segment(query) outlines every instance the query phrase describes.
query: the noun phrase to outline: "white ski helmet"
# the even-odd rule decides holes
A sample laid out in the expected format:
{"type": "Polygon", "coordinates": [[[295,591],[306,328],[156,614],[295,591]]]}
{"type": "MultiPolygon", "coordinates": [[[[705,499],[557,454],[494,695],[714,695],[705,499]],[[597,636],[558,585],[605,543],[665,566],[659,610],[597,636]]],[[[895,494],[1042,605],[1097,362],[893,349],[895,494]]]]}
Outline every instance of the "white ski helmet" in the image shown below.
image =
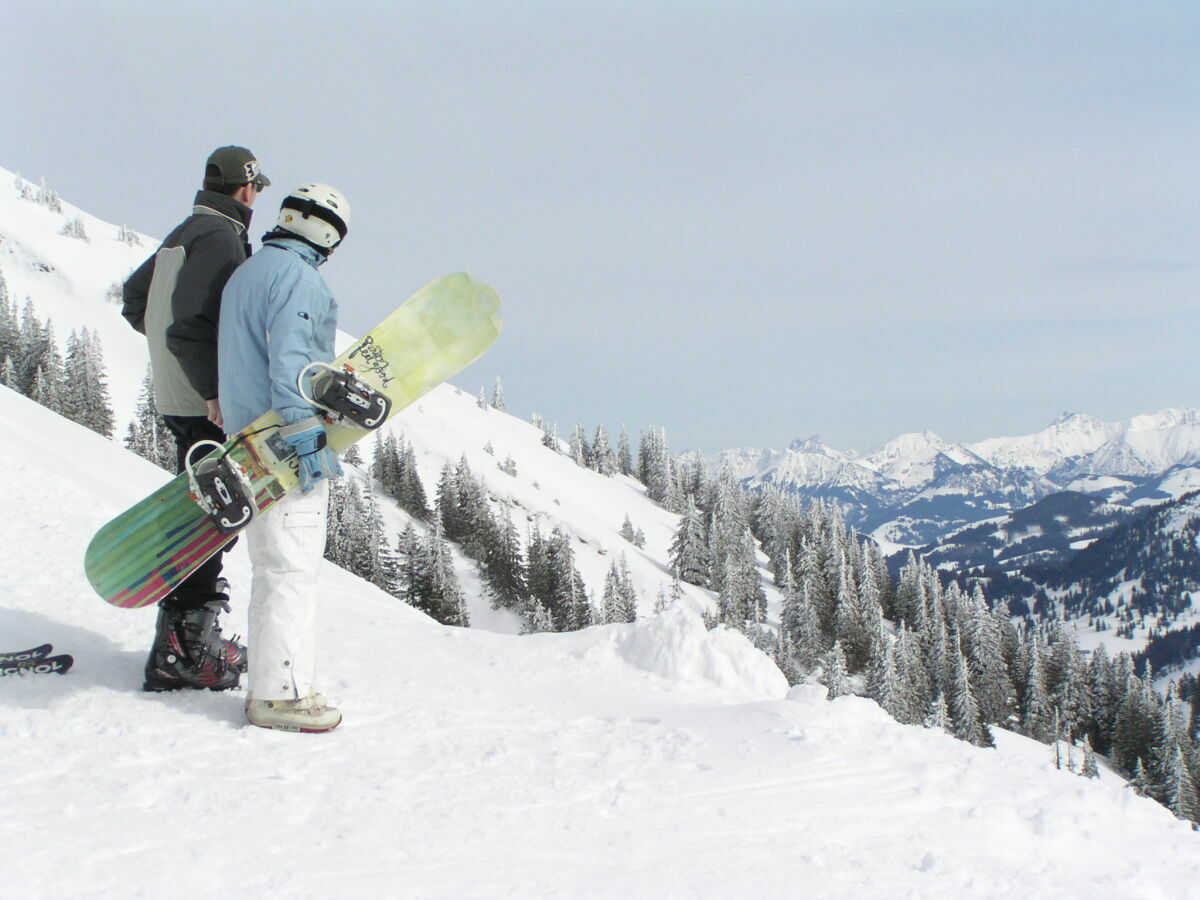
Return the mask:
{"type": "Polygon", "coordinates": [[[350,221],[350,206],[340,191],[324,183],[308,183],[291,192],[282,203],[277,223],[278,227],[298,235],[321,249],[330,251],[339,245],[346,235],[350,221]]]}

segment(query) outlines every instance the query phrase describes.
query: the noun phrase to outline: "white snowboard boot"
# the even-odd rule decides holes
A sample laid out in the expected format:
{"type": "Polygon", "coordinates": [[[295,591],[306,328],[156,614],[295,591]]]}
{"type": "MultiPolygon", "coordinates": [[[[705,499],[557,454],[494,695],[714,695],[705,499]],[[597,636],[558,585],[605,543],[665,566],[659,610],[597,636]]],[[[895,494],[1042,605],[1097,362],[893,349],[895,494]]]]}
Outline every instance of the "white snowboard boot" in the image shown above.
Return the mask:
{"type": "Polygon", "coordinates": [[[326,732],[335,728],[342,722],[342,715],[338,709],[326,705],[324,696],[311,691],[306,697],[298,700],[263,700],[247,699],[245,706],[246,719],[255,726],[277,730],[306,733],[326,732]]]}

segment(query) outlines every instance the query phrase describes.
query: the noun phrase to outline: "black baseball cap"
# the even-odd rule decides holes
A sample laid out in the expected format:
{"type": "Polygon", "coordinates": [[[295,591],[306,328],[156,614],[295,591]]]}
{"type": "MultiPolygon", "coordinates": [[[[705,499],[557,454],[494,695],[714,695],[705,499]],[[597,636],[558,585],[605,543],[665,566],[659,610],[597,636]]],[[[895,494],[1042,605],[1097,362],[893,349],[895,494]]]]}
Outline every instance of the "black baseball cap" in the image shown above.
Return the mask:
{"type": "Polygon", "coordinates": [[[257,185],[260,190],[270,185],[270,180],[263,173],[257,159],[248,148],[231,145],[215,149],[207,160],[204,185],[207,190],[226,190],[250,183],[257,185]]]}

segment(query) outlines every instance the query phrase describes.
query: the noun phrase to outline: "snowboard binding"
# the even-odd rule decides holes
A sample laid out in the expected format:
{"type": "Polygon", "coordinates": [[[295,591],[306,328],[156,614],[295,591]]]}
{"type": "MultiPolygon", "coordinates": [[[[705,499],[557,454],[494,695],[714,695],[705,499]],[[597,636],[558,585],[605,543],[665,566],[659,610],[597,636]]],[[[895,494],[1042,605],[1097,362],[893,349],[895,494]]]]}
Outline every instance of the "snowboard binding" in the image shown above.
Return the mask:
{"type": "Polygon", "coordinates": [[[211,446],[220,451],[224,448],[214,440],[199,441],[189,449],[184,462],[190,486],[189,496],[205,511],[217,529],[223,534],[230,534],[238,531],[251,522],[258,512],[250,479],[244,469],[224,453],[211,454],[193,465],[191,456],[198,447],[211,446]]]}
{"type": "Polygon", "coordinates": [[[391,410],[392,402],[387,396],[372,388],[356,376],[352,367],[346,364],[341,370],[323,362],[312,362],[301,371],[296,382],[302,398],[323,410],[336,422],[349,424],[368,430],[374,430],[385,422],[391,410]],[[306,391],[305,384],[306,377],[314,368],[316,372],[310,379],[311,395],[306,391]]]}

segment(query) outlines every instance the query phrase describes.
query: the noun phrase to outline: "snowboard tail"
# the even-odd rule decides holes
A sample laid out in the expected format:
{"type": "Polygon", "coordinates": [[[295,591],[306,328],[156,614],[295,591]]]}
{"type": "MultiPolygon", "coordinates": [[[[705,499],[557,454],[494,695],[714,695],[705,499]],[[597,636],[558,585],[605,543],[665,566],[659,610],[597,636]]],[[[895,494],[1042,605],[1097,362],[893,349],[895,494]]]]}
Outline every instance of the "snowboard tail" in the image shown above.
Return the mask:
{"type": "MultiPolygon", "coordinates": [[[[411,297],[331,363],[335,366],[351,365],[357,377],[392,400],[391,416],[479,358],[495,340],[501,328],[500,297],[490,285],[470,275],[459,273],[436,279],[411,297]]],[[[187,576],[234,538],[236,533],[222,533],[189,494],[187,473],[179,475],[102,527],[93,538],[85,554],[85,569],[90,582],[102,599],[119,607],[136,608],[151,605],[170,593],[187,576]]],[[[297,462],[286,442],[274,439],[284,422],[271,409],[224,444],[224,453],[247,472],[261,516],[298,484],[297,462]]],[[[370,432],[354,425],[334,423],[326,426],[328,444],[340,453],[370,432]]]]}

